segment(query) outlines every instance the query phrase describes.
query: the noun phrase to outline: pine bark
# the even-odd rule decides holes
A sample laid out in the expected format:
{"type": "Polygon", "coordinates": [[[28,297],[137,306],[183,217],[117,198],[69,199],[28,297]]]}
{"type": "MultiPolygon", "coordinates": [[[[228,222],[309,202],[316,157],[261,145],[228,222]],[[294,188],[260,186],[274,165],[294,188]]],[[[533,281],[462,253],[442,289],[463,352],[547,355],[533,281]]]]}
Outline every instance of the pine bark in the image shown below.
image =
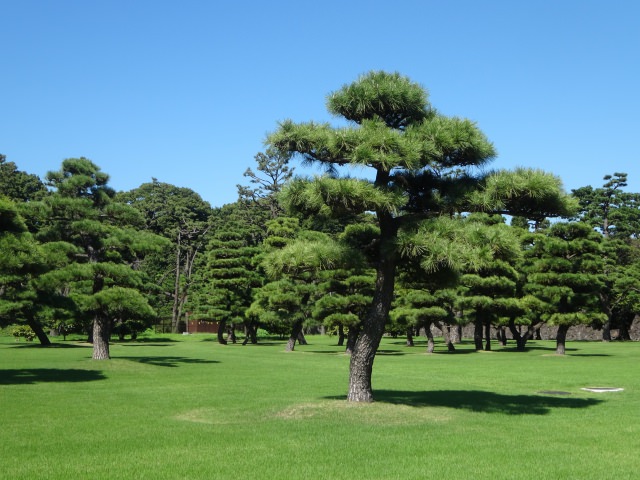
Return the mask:
{"type": "Polygon", "coordinates": [[[480,317],[476,316],[474,323],[474,339],[475,351],[479,351],[483,349],[483,342],[482,344],[483,336],[483,323],[480,317]]]}
{"type": "MultiPolygon", "coordinates": [[[[348,401],[357,402],[373,402],[372,379],[372,371],[376,352],[384,332],[384,327],[387,320],[393,296],[395,277],[396,259],[395,254],[391,249],[387,252],[381,250],[377,270],[373,301],[369,313],[363,322],[351,356],[349,382],[348,401]]],[[[386,213],[379,213],[381,233],[381,248],[390,247],[397,234],[397,229],[390,214],[386,213]]],[[[382,172],[377,172],[379,178],[382,172]]]]}
{"type": "Polygon", "coordinates": [[[110,359],[109,343],[110,337],[110,320],[102,315],[96,315],[93,322],[93,360],[103,360],[110,359]]]}
{"type": "Polygon", "coordinates": [[[564,355],[566,350],[566,336],[570,326],[564,325],[560,325],[557,332],[556,339],[556,354],[560,355],[564,355]]]}
{"type": "Polygon", "coordinates": [[[427,345],[427,353],[431,354],[432,353],[434,352],[435,346],[433,333],[431,329],[431,324],[429,321],[425,326],[425,333],[427,337],[428,340],[427,345]]]}
{"type": "Polygon", "coordinates": [[[491,326],[490,322],[486,321],[484,325],[485,331],[485,351],[491,351],[491,326]]]}
{"type": "Polygon", "coordinates": [[[289,352],[294,351],[296,341],[298,340],[299,336],[302,331],[303,322],[301,320],[294,323],[293,327],[286,346],[286,351],[289,352]]]}
{"type": "Polygon", "coordinates": [[[226,322],[225,320],[221,320],[218,325],[217,338],[219,344],[226,345],[228,341],[224,338],[224,334],[226,329],[226,322]]]}

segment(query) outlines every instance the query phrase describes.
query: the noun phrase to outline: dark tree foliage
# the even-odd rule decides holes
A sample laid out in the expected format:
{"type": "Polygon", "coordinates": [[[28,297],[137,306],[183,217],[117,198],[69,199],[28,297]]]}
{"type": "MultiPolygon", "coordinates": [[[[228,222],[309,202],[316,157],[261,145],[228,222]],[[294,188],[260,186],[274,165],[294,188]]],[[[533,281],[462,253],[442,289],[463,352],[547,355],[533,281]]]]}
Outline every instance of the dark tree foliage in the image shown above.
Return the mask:
{"type": "Polygon", "coordinates": [[[109,340],[114,321],[127,319],[154,320],[155,314],[143,292],[145,288],[145,277],[135,268],[146,253],[160,250],[165,244],[162,238],[142,230],[143,220],[138,211],[127,205],[113,202],[114,192],[108,185],[109,176],[87,158],[63,160],[61,169],[47,173],[47,184],[55,191],[40,202],[30,202],[31,225],[36,226],[35,237],[43,243],[64,242],[73,246],[75,250],[72,263],[48,273],[47,278],[50,283],[64,289],[74,304],[78,314],[92,323],[93,359],[109,359],[109,340]]]}
{"type": "Polygon", "coordinates": [[[6,156],[0,154],[0,195],[3,195],[17,202],[36,200],[41,199],[47,192],[46,187],[39,177],[33,174],[29,174],[18,170],[15,163],[6,161],[6,156]]]}

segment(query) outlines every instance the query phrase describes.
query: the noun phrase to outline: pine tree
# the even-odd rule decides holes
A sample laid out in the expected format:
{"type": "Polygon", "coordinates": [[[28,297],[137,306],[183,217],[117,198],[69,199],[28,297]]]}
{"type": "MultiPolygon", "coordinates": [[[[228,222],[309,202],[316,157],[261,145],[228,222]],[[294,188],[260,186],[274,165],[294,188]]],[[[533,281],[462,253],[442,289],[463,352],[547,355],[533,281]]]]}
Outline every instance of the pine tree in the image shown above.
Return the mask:
{"type": "Polygon", "coordinates": [[[47,184],[55,190],[40,203],[34,202],[29,205],[32,216],[31,225],[39,225],[35,235],[37,239],[44,243],[65,241],[77,249],[74,262],[47,274],[48,282],[66,287],[79,315],[92,321],[93,359],[110,359],[109,341],[114,320],[127,318],[155,319],[155,314],[141,290],[145,284],[145,276],[134,268],[140,261],[144,254],[161,249],[166,243],[161,237],[142,231],[143,220],[139,212],[130,206],[112,201],[115,192],[108,185],[109,176],[87,158],[64,160],[59,171],[49,172],[46,177],[47,184]]]}
{"type": "Polygon", "coordinates": [[[565,354],[566,333],[571,326],[605,321],[606,317],[602,312],[599,302],[598,293],[603,286],[602,270],[603,264],[601,253],[601,235],[591,229],[588,225],[578,222],[571,223],[555,223],[545,233],[533,234],[530,240],[530,247],[525,251],[527,280],[525,291],[543,302],[541,317],[547,324],[558,326],[556,354],[565,354]]]}

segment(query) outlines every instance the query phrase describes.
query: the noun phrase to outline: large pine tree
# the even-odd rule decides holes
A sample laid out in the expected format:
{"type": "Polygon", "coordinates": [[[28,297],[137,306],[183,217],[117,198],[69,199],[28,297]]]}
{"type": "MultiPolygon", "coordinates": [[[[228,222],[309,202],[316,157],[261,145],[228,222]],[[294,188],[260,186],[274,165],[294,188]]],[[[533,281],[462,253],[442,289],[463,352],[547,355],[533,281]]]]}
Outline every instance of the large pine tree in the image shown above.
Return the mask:
{"type": "MultiPolygon", "coordinates": [[[[473,177],[474,167],[484,166],[495,154],[493,146],[471,120],[438,114],[430,105],[424,88],[397,73],[372,72],[330,94],[327,101],[328,111],[348,121],[346,126],[334,127],[326,123],[284,121],[268,139],[270,145],[280,150],[300,154],[306,162],[323,165],[330,174],[311,181],[293,181],[285,191],[288,204],[310,214],[325,213],[336,214],[374,212],[379,227],[378,252],[375,259],[376,279],[374,295],[351,357],[348,399],[352,401],[372,401],[371,375],[376,351],[384,332],[393,296],[397,261],[396,241],[399,231],[413,226],[415,222],[431,216],[459,211],[470,190],[479,187],[478,178],[473,177]],[[369,168],[371,175],[364,178],[340,177],[341,167],[354,167],[360,171],[369,168]]],[[[503,206],[508,210],[509,202],[536,190],[535,183],[524,180],[510,184],[509,197],[503,206]]],[[[490,208],[496,197],[485,197],[485,207],[490,208]]]]}

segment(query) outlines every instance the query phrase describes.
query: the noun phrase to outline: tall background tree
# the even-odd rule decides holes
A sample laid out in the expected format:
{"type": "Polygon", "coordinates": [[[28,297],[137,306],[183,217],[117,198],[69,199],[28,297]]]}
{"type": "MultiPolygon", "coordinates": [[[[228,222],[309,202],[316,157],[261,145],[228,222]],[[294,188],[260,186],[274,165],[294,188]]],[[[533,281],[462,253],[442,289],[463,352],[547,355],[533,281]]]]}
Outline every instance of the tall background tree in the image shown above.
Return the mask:
{"type": "Polygon", "coordinates": [[[142,213],[146,230],[172,241],[163,251],[153,255],[148,259],[145,268],[159,286],[160,296],[155,298],[154,305],[162,316],[171,316],[171,330],[176,334],[185,316],[185,308],[194,280],[194,270],[208,240],[212,210],[210,205],[195,192],[189,188],[179,187],[155,179],[131,191],[118,193],[117,200],[129,204],[142,213]]]}
{"type": "Polygon", "coordinates": [[[603,187],[595,188],[591,186],[582,187],[572,191],[573,196],[579,201],[578,219],[593,227],[603,235],[603,277],[604,285],[599,294],[602,306],[607,318],[602,325],[602,337],[604,341],[611,341],[611,329],[619,329],[618,339],[630,339],[629,330],[636,315],[640,313],[638,263],[640,256],[640,193],[631,193],[624,190],[627,185],[627,174],[617,172],[612,175],[605,175],[603,187]]]}

